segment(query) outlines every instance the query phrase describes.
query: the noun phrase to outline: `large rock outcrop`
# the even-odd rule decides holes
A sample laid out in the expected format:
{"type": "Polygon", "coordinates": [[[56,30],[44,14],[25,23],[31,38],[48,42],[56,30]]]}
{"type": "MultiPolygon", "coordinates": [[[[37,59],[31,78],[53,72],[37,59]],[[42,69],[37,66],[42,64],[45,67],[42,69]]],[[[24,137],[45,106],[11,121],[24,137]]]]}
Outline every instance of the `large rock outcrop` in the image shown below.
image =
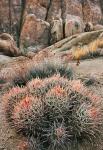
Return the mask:
{"type": "Polygon", "coordinates": [[[19,0],[12,0],[14,1],[8,0],[9,1],[5,0],[7,1],[3,0],[0,0],[0,33],[5,32],[7,32],[12,34],[16,37],[16,41],[18,37],[19,26],[21,11],[21,6],[22,8],[21,4],[21,1],[19,0]]]}
{"type": "Polygon", "coordinates": [[[21,48],[26,48],[30,46],[34,46],[36,50],[37,49],[43,48],[47,46],[48,46],[48,40],[49,32],[49,28],[50,26],[48,22],[42,20],[37,18],[34,14],[30,14],[26,16],[23,27],[22,28],[20,39],[20,42],[21,48]]]}
{"type": "Polygon", "coordinates": [[[94,22],[92,23],[97,24],[99,21],[100,23],[100,21],[102,18],[102,13],[100,5],[99,0],[85,0],[82,4],[83,18],[84,21],[87,22],[94,22]]]}
{"type": "MultiPolygon", "coordinates": [[[[94,24],[102,23],[103,18],[102,15],[103,13],[102,0],[26,0],[28,1],[20,0],[15,0],[11,1],[11,0],[7,1],[1,0],[0,3],[0,23],[1,21],[0,28],[0,32],[5,32],[12,33],[18,42],[18,45],[21,47],[29,46],[33,44],[34,47],[38,47],[39,43],[44,47],[51,44],[56,42],[67,36],[72,35],[70,34],[66,34],[67,30],[67,25],[66,18],[67,20],[67,15],[72,15],[80,18],[84,23],[87,22],[91,22],[94,24]],[[31,15],[35,15],[36,19],[32,17],[32,19],[28,19],[31,21],[29,22],[27,18],[31,15]],[[44,26],[46,26],[46,32],[44,32],[44,26]],[[42,23],[46,25],[40,25],[40,22],[44,22],[42,23]],[[49,22],[50,26],[47,28],[48,24],[49,22]],[[32,22],[34,22],[35,19],[36,24],[32,22]],[[34,27],[31,24],[35,24],[34,27]],[[48,33],[48,28],[49,28],[50,29],[48,33]],[[41,21],[37,21],[39,19],[41,21]],[[24,42],[25,40],[27,43],[24,42]],[[24,46],[23,46],[23,42],[24,44],[24,46]],[[28,37],[29,34],[29,39],[28,37]]],[[[81,28],[83,28],[83,26],[79,28],[78,32],[82,32],[81,28]]],[[[74,30],[73,34],[77,33],[77,31],[74,30]]],[[[81,26],[81,23],[78,24],[81,26]]],[[[72,31],[68,31],[68,33],[70,32],[72,31]]]]}

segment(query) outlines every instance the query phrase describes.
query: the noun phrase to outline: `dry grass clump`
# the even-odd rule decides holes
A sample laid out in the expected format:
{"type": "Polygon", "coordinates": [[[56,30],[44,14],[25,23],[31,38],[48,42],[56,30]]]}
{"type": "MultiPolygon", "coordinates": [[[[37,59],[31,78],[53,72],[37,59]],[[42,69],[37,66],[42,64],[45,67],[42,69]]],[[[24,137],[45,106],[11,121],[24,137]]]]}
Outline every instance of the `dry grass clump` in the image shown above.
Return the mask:
{"type": "Polygon", "coordinates": [[[72,55],[73,59],[76,60],[77,60],[77,64],[81,63],[80,62],[79,63],[80,59],[88,58],[92,56],[93,57],[100,55],[101,49],[99,48],[103,48],[103,38],[98,38],[97,40],[93,41],[87,45],[81,46],[77,46],[79,47],[74,48],[72,55]]]}

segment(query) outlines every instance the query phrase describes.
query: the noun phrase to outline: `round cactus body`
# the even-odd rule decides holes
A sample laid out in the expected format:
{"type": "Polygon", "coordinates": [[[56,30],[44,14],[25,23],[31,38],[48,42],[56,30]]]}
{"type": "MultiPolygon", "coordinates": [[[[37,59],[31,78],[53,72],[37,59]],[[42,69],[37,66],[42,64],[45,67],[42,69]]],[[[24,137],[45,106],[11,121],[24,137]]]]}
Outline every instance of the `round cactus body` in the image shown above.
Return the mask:
{"type": "Polygon", "coordinates": [[[103,106],[101,97],[97,96],[92,92],[87,89],[79,80],[75,80],[69,81],[65,78],[58,75],[52,77],[43,79],[34,79],[27,84],[27,93],[21,97],[20,93],[14,97],[10,95],[8,102],[11,106],[12,103],[12,110],[10,107],[6,107],[5,111],[10,112],[8,117],[10,117],[14,128],[26,137],[31,141],[30,139],[33,139],[31,144],[33,148],[33,144],[36,145],[36,149],[41,150],[80,150],[78,149],[87,150],[91,150],[97,148],[98,150],[100,144],[103,137],[103,110],[102,106],[103,106]]]}

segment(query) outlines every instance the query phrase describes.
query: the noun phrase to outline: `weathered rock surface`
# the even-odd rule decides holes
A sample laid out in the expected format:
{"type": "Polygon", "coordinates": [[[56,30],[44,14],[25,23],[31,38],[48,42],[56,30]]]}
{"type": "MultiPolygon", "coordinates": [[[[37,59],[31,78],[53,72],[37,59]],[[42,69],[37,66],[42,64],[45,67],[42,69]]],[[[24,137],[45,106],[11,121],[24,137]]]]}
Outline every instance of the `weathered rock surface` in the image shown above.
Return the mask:
{"type": "Polygon", "coordinates": [[[63,5],[64,13],[64,18],[66,18],[67,14],[69,14],[81,17],[82,19],[83,17],[82,8],[82,4],[80,0],[64,0],[63,4],[61,5],[63,5]]]}
{"type": "Polygon", "coordinates": [[[99,30],[103,29],[103,25],[97,24],[94,26],[94,30],[99,30]]]}
{"type": "Polygon", "coordinates": [[[12,58],[11,57],[0,54],[0,64],[8,63],[8,62],[12,61],[12,58]]]}
{"type": "MultiPolygon", "coordinates": [[[[1,0],[0,3],[0,23],[1,21],[0,28],[0,32],[8,32],[13,34],[21,47],[30,46],[34,46],[35,48],[40,46],[40,48],[47,46],[56,42],[60,40],[66,36],[77,33],[77,32],[81,32],[83,27],[80,20],[78,22],[75,16],[80,17],[80,18],[84,23],[87,22],[91,22],[94,24],[98,24],[103,22],[103,16],[102,18],[103,12],[102,0],[26,0],[28,1],[20,0],[15,0],[11,1],[11,0],[7,1],[1,0]],[[74,21],[79,23],[79,27],[78,30],[76,29],[71,34],[71,26],[69,30],[67,18],[68,15],[73,15],[74,21]],[[30,20],[30,14],[31,14],[35,15],[36,19],[35,20],[32,16],[30,20]],[[51,29],[48,34],[48,22],[50,25],[49,29],[51,29]],[[42,21],[46,21],[44,24],[46,25],[40,25],[42,21]],[[36,20],[41,19],[40,22],[36,20]],[[46,30],[44,33],[44,28],[46,28],[46,30]],[[66,23],[66,28],[65,26],[66,23]]],[[[72,28],[74,29],[75,24],[74,22],[72,28]]]]}
{"type": "Polygon", "coordinates": [[[18,35],[19,25],[20,20],[21,8],[21,2],[20,0],[16,0],[10,1],[12,0],[6,1],[8,0],[4,1],[6,0],[0,0],[0,33],[5,32],[12,33],[12,34],[16,36],[14,37],[18,37],[17,33],[18,35]]]}
{"type": "Polygon", "coordinates": [[[38,49],[43,48],[47,46],[48,46],[48,42],[49,30],[50,26],[48,22],[42,20],[37,18],[34,14],[30,14],[26,16],[22,30],[20,38],[20,42],[21,48],[26,48],[30,46],[33,46],[37,48],[38,49]]]}
{"type": "Polygon", "coordinates": [[[83,22],[81,18],[78,16],[71,15],[67,14],[65,24],[65,37],[68,37],[74,34],[75,34],[83,32],[84,28],[83,22]]]}
{"type": "Polygon", "coordinates": [[[13,56],[19,56],[20,54],[19,48],[17,48],[16,44],[13,38],[10,34],[4,33],[2,34],[0,34],[0,52],[4,54],[4,55],[13,56]]]}
{"type": "Polygon", "coordinates": [[[45,1],[45,2],[42,0],[28,0],[25,5],[25,9],[24,12],[25,10],[24,15],[25,18],[25,15],[31,14],[35,14],[36,17],[40,19],[45,20],[47,11],[47,7],[46,9],[47,6],[46,6],[48,2],[45,1]]]}
{"type": "Polygon", "coordinates": [[[63,21],[60,17],[59,19],[53,19],[51,25],[51,36],[50,43],[52,44],[61,40],[62,38],[63,40],[63,21]]]}
{"type": "Polygon", "coordinates": [[[86,22],[91,22],[95,24],[97,24],[99,21],[100,23],[100,21],[102,18],[102,13],[100,4],[99,0],[86,0],[82,2],[82,6],[83,16],[83,20],[86,22]]]}

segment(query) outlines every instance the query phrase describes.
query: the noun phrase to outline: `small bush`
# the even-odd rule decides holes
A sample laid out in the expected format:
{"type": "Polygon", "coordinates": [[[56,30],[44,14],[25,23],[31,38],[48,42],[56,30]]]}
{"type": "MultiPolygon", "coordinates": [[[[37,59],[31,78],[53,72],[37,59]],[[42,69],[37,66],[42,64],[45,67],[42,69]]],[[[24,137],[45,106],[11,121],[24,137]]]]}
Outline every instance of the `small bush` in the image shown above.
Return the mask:
{"type": "Polygon", "coordinates": [[[39,78],[43,79],[44,78],[53,76],[55,74],[61,74],[59,75],[64,76],[68,78],[69,79],[73,78],[73,73],[72,69],[65,64],[64,63],[61,59],[57,58],[58,59],[54,58],[50,59],[52,58],[40,61],[37,61],[37,62],[33,60],[24,62],[19,62],[21,63],[12,66],[8,68],[8,67],[3,68],[0,72],[0,79],[5,81],[8,82],[12,83],[13,86],[22,86],[26,85],[26,84],[28,81],[33,79],[34,78],[39,78]]]}

